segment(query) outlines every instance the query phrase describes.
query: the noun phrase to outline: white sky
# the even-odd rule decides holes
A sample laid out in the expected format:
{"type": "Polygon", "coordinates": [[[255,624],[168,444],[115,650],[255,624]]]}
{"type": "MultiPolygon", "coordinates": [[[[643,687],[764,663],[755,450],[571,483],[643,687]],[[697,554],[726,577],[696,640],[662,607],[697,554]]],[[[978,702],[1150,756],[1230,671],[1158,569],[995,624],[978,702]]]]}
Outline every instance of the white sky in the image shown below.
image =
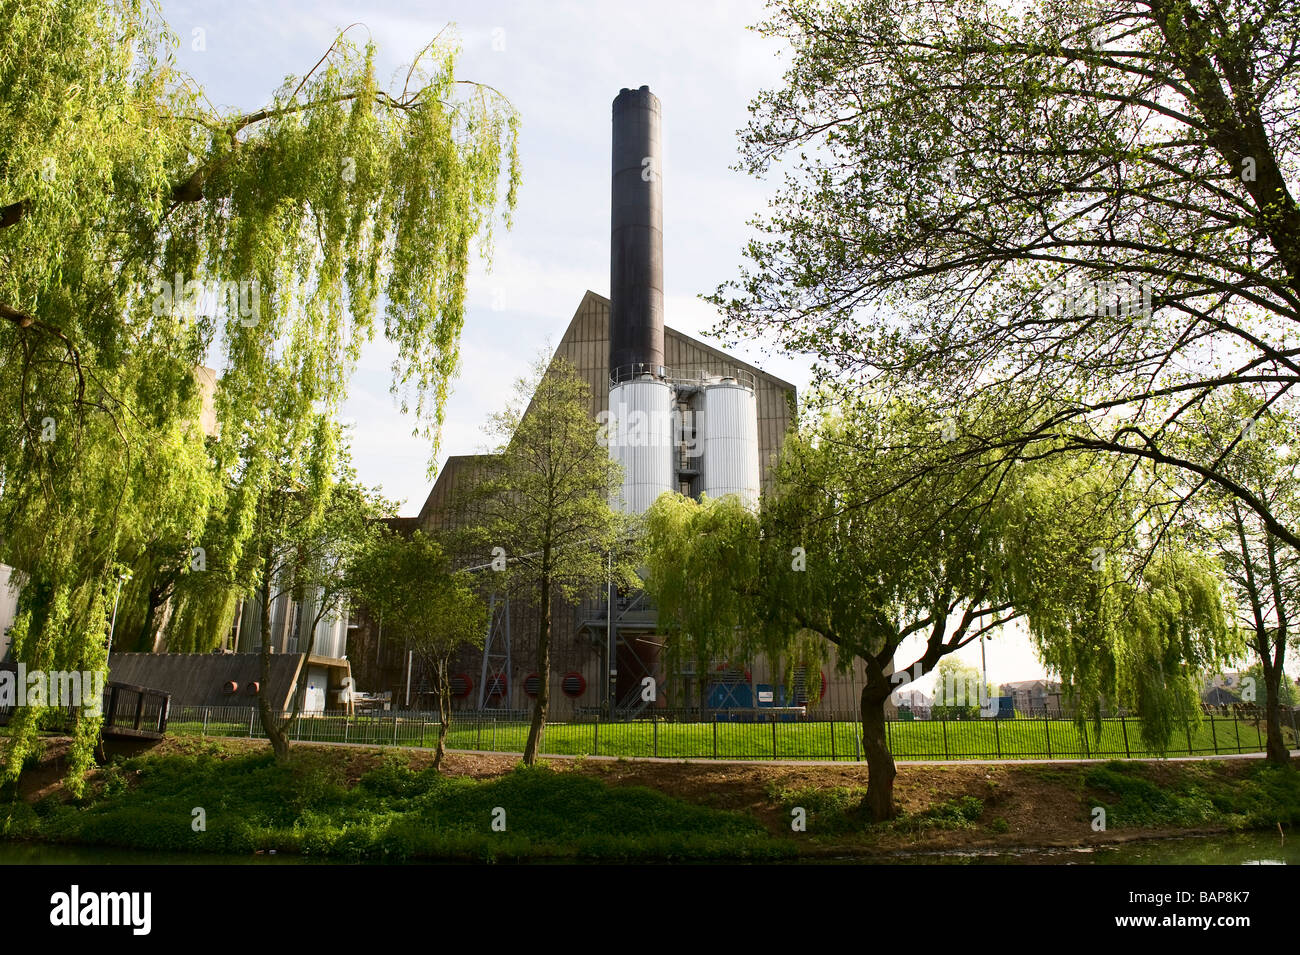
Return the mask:
{"type": "MultiPolygon", "coordinates": [[[[783,70],[778,47],[745,28],[763,18],[763,4],[746,0],[662,0],[653,4],[594,2],[311,2],[182,2],[162,0],[163,13],[181,40],[177,64],[195,77],[215,105],[248,111],[264,105],[287,74],[301,75],[319,59],[342,27],[363,22],[379,48],[379,76],[389,78],[448,23],[455,23],[463,48],[457,75],[493,85],[509,97],[521,114],[522,183],[513,231],[499,231],[493,273],[471,275],[460,379],[455,383],[438,458],[484,449],[483,424],[543,348],[558,341],[587,288],[607,295],[609,271],[610,107],[620,88],[648,85],[663,103],[666,323],[699,338],[714,324],[715,312],[698,298],[738,274],[749,218],[763,211],[774,186],[729,169],[738,159],[736,131],[747,122],[749,101],[761,88],[779,83],[783,70]],[[204,50],[193,50],[195,29],[202,30],[204,50]]],[[[344,415],[355,420],[353,454],[361,480],[404,502],[402,513],[415,514],[427,494],[429,449],[400,415],[387,388],[392,350],[380,341],[365,351],[344,415]]],[[[994,683],[1043,675],[1023,635],[992,640],[988,645],[988,675],[994,683]]],[[[804,389],[809,379],[809,361],[751,345],[727,349],[804,389]]],[[[958,656],[978,667],[977,644],[958,656]]],[[[913,685],[930,692],[932,677],[913,685]]]]}

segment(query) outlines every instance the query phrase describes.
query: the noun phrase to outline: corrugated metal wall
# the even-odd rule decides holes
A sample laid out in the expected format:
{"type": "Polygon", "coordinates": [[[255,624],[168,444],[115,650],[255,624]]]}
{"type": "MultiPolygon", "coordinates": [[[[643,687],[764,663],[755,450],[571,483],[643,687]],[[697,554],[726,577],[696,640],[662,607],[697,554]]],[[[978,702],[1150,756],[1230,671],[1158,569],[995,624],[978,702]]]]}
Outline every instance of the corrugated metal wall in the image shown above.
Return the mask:
{"type": "MultiPolygon", "coordinates": [[[[771,487],[770,467],[791,425],[794,386],[671,328],[665,328],[665,363],[672,372],[724,376],[747,371],[756,381],[752,396],[759,458],[745,467],[757,467],[760,488],[771,487]]],[[[579,708],[598,705],[607,676],[602,667],[603,624],[596,635],[580,627],[592,608],[556,600],[553,611],[551,660],[553,719],[565,719],[579,708]],[[564,673],[579,671],[587,681],[585,693],[576,700],[564,696],[559,687],[564,673]]],[[[583,297],[554,355],[571,363],[590,389],[590,411],[593,419],[609,409],[609,301],[589,290],[583,297]]],[[[482,456],[451,456],[443,466],[415,524],[426,531],[450,528],[453,524],[456,499],[481,471],[482,456]]],[[[524,681],[535,669],[537,612],[520,599],[512,605],[512,668],[504,707],[529,708],[533,700],[524,691],[524,681]]],[[[856,708],[856,686],[851,678],[837,678],[828,666],[828,706],[856,708]]],[[[464,651],[453,668],[470,676],[475,690],[456,705],[467,708],[477,704],[482,652],[464,651]]],[[[388,678],[385,686],[359,686],[361,690],[399,689],[405,669],[388,667],[383,671],[388,678]]],[[[766,673],[766,666],[760,662],[753,667],[754,673],[766,673]]],[[[670,469],[667,490],[674,487],[670,469]]],[[[663,455],[671,469],[672,454],[663,455]]]]}

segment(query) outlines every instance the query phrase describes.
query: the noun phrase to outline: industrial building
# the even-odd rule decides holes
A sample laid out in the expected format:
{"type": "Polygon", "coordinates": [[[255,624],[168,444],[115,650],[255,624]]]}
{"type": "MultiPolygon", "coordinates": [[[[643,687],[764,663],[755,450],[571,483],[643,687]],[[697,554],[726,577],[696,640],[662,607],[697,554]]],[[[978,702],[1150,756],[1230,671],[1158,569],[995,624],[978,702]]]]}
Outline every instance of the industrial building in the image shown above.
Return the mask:
{"type": "MultiPolygon", "coordinates": [[[[733,493],[752,507],[771,484],[771,467],[795,418],[795,386],[667,325],[664,316],[660,139],[662,117],[660,102],[645,86],[621,91],[613,103],[610,298],[586,290],[553,356],[567,360],[589,384],[592,419],[610,423],[610,453],[624,468],[624,482],[616,505],[628,513],[642,513],[665,491],[714,498],[733,493]],[[636,422],[636,439],[628,440],[628,422],[636,422]]],[[[709,709],[746,709],[812,701],[824,709],[857,710],[861,673],[839,674],[828,664],[819,674],[796,670],[789,687],[766,660],[714,661],[708,673],[665,672],[656,611],[642,592],[608,597],[599,590],[588,599],[552,610],[551,718],[559,721],[591,714],[637,715],[652,707],[680,706],[704,699],[709,709]],[[664,690],[652,705],[641,699],[642,679],[651,675],[664,690]]],[[[535,657],[535,610],[493,595],[492,620],[484,651],[462,655],[453,671],[455,707],[466,710],[523,711],[531,708],[539,680],[531,665],[535,657]]],[[[391,693],[395,707],[430,706],[430,688],[403,647],[383,637],[381,622],[362,615],[349,635],[348,655],[359,690],[391,693]]],[[[480,455],[449,457],[417,516],[396,521],[401,530],[434,533],[456,527],[459,493],[478,478],[480,455]]]]}

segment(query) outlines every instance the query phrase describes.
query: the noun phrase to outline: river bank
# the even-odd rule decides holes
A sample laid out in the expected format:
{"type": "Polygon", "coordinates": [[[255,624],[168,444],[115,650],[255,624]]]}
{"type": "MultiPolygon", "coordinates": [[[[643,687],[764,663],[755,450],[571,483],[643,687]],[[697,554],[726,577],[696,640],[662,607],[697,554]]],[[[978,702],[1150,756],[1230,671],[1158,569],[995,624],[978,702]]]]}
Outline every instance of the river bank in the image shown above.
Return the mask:
{"type": "Polygon", "coordinates": [[[762,861],[882,859],[937,852],[976,859],[1031,850],[1062,855],[1060,861],[1093,861],[1067,852],[1168,837],[1265,830],[1286,841],[1300,818],[1300,774],[1252,760],[1135,763],[900,766],[895,793],[901,816],[887,824],[870,824],[856,811],[867,783],[866,766],[559,760],[524,770],[512,756],[454,753],[446,758],[442,774],[431,771],[432,754],[422,751],[295,744],[290,763],[277,766],[262,741],[175,738],[135,754],[120,754],[95,773],[84,800],[72,801],[61,784],[63,741],[51,740],[47,753],[0,802],[0,838],[13,843],[95,846],[234,856],[276,852],[339,860],[607,860],[676,861],[731,859],[762,861]]]}

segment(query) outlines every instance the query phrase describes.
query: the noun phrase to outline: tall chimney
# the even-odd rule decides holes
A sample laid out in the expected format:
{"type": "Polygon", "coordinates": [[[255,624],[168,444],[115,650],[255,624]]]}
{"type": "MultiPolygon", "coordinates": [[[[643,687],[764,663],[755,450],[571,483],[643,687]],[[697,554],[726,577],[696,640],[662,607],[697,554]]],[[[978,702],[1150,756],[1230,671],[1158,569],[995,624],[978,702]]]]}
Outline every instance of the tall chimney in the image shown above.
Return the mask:
{"type": "Polygon", "coordinates": [[[661,104],[645,85],[638,90],[622,89],[613,102],[610,315],[610,375],[627,365],[644,364],[651,367],[644,370],[657,375],[664,362],[661,149],[661,104]]]}

